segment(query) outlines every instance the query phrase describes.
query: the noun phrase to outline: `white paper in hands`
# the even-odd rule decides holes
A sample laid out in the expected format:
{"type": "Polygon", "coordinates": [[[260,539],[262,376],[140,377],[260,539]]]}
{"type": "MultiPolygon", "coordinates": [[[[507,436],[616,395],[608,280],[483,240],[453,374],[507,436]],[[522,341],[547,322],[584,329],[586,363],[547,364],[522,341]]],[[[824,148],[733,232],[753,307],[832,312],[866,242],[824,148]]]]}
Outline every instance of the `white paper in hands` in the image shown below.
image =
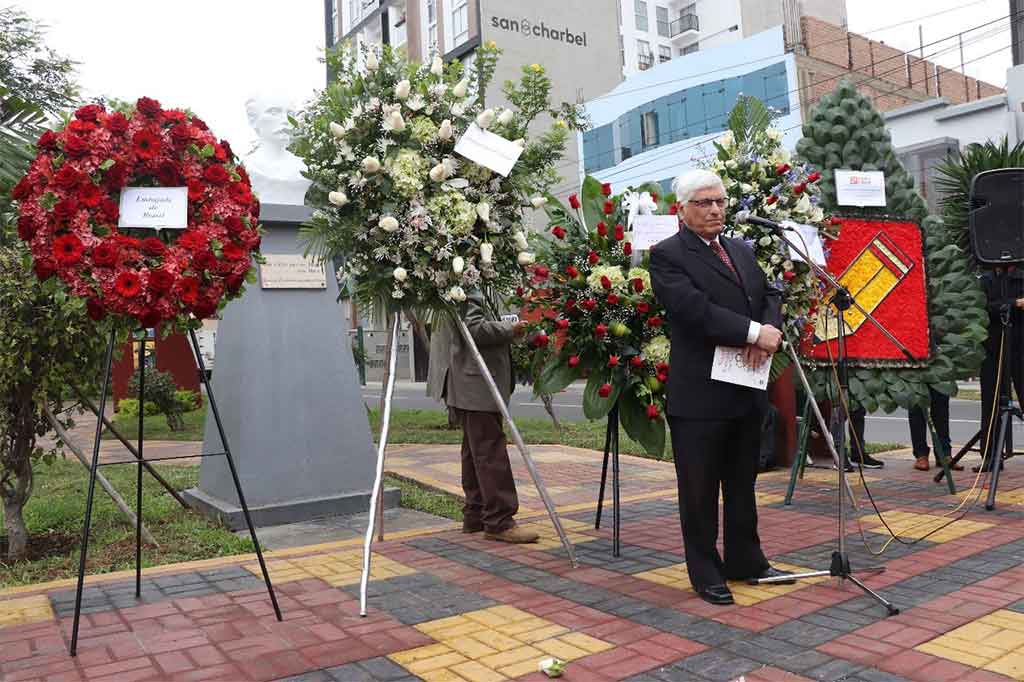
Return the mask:
{"type": "Polygon", "coordinates": [[[500,136],[482,129],[473,122],[458,141],[455,147],[455,152],[466,158],[503,176],[507,177],[513,167],[524,150],[519,145],[500,136]]]}
{"type": "Polygon", "coordinates": [[[734,347],[716,346],[710,378],[715,380],[763,390],[767,387],[772,360],[771,354],[758,368],[752,368],[744,362],[744,347],[734,347]]]}
{"type": "Polygon", "coordinates": [[[786,228],[785,235],[790,242],[789,249],[790,259],[799,262],[804,262],[803,258],[793,247],[794,243],[802,250],[809,254],[815,264],[825,267],[826,263],[823,246],[818,229],[814,226],[798,224],[792,221],[787,220],[780,223],[786,228]]]}

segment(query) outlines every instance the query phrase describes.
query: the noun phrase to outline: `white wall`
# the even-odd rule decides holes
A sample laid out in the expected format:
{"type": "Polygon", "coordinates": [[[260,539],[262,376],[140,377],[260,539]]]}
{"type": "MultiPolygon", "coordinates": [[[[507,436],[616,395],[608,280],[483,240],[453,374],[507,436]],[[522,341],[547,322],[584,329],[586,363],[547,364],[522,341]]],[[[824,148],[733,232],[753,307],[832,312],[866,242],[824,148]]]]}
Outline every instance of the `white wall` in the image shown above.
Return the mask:
{"type": "MultiPolygon", "coordinates": [[[[743,39],[743,26],[740,0],[698,0],[697,9],[700,25],[699,39],[701,52],[705,49],[736,43],[743,39]],[[732,25],[739,25],[740,29],[736,31],[726,31],[732,25]],[[714,36],[708,39],[704,36],[714,36]]],[[[781,48],[778,53],[782,52],[781,48]]]]}
{"type": "Polygon", "coordinates": [[[971,143],[1002,139],[1002,135],[1008,135],[1011,146],[1018,138],[1013,114],[1007,108],[1004,94],[952,107],[944,97],[930,100],[887,112],[883,115],[894,145],[897,149],[942,138],[952,138],[958,140],[961,149],[971,143]]]}

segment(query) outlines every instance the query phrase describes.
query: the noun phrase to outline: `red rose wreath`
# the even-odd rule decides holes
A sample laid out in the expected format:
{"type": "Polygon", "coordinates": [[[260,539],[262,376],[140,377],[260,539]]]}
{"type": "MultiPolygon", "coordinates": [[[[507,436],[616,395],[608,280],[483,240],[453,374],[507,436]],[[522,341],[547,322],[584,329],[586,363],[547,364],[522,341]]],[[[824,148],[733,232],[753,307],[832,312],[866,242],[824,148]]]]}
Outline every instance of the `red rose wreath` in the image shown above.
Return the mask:
{"type": "Polygon", "coordinates": [[[31,247],[36,275],[43,280],[56,274],[74,294],[86,299],[90,316],[99,321],[108,314],[133,318],[142,327],[151,327],[192,314],[199,319],[213,316],[222,302],[239,296],[261,240],[258,227],[259,205],[252,193],[250,180],[226,141],[218,141],[200,118],[182,110],[164,110],[156,100],[144,97],[137,101],[134,111],[123,113],[92,104],[79,108],[63,131],[46,131],[38,140],[38,155],[11,194],[19,203],[18,235],[31,247]],[[184,231],[164,230],[152,234],[178,238],[169,244],[157,236],[136,237],[117,230],[120,191],[127,186],[188,187],[188,227],[184,231]]]}

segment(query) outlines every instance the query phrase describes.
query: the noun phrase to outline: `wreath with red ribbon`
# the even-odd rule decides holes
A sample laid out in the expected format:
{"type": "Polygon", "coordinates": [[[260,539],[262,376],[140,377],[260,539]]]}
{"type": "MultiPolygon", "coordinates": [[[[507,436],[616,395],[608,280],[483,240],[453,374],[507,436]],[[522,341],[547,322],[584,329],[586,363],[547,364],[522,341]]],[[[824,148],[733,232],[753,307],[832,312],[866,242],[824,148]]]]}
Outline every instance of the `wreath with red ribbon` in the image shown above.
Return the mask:
{"type": "Polygon", "coordinates": [[[111,111],[98,104],[83,105],[61,131],[47,131],[37,140],[38,154],[11,194],[19,203],[18,236],[30,246],[36,275],[42,280],[57,275],[74,295],[86,298],[89,315],[98,321],[109,315],[131,318],[145,328],[171,321],[212,317],[225,302],[241,295],[260,243],[259,204],[253,194],[249,177],[226,141],[217,139],[200,118],[185,110],[163,109],[158,101],[142,96],[131,109],[111,111]],[[119,200],[123,188],[128,187],[188,187],[187,228],[183,230],[118,230],[119,200]]]}

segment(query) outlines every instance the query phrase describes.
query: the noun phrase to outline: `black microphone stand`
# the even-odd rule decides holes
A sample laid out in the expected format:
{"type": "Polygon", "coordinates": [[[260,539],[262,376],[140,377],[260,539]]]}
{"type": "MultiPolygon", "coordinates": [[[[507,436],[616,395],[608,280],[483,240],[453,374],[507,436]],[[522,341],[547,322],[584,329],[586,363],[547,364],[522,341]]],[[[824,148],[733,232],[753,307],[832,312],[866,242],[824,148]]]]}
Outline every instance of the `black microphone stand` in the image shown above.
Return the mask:
{"type": "MultiPolygon", "coordinates": [[[[826,576],[849,580],[887,609],[887,615],[896,615],[900,611],[893,604],[875,592],[853,575],[846,546],[846,515],[843,499],[843,490],[852,496],[847,478],[844,439],[849,416],[846,411],[848,388],[848,371],[845,332],[845,311],[853,307],[877,328],[911,361],[916,360],[908,349],[874,317],[858,303],[848,290],[843,286],[826,270],[815,262],[805,250],[788,236],[783,226],[760,218],[759,223],[770,227],[783,243],[800,256],[822,282],[831,287],[834,293],[829,303],[836,308],[838,339],[837,363],[839,383],[838,390],[839,401],[832,408],[832,432],[827,428],[814,400],[812,391],[794,345],[790,341],[788,333],[784,331],[789,352],[802,385],[808,396],[838,470],[839,490],[838,515],[838,550],[833,552],[829,569],[747,581],[752,584],[767,584],[826,576]]],[[[859,573],[879,573],[885,570],[884,566],[857,569],[859,573]]]]}

